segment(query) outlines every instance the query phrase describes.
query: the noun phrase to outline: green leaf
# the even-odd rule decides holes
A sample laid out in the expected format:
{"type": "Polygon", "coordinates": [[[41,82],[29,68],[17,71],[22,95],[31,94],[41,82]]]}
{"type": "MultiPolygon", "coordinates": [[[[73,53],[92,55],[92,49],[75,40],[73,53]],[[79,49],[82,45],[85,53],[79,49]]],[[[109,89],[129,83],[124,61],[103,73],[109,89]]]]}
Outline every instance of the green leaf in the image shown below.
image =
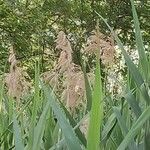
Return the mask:
{"type": "Polygon", "coordinates": [[[83,62],[82,63],[82,67],[84,78],[85,83],[86,95],[87,102],[86,111],[90,111],[91,110],[92,102],[92,93],[90,85],[88,79],[86,72],[86,68],[83,62]]]}
{"type": "Polygon", "coordinates": [[[21,131],[19,125],[15,116],[14,115],[13,123],[14,135],[15,145],[15,149],[18,150],[24,150],[24,146],[21,138],[21,131]]]}
{"type": "Polygon", "coordinates": [[[95,80],[94,89],[92,99],[92,107],[90,113],[90,119],[88,131],[87,146],[87,150],[99,150],[100,144],[100,127],[102,126],[103,114],[103,97],[101,77],[100,66],[99,58],[97,53],[96,59],[96,63],[95,80]]]}
{"type": "Polygon", "coordinates": [[[45,107],[44,108],[39,120],[35,128],[34,133],[33,145],[33,149],[40,150],[40,147],[41,141],[43,137],[45,127],[46,119],[47,114],[50,107],[49,102],[47,102],[45,107]]]}
{"type": "MultiPolygon", "coordinates": [[[[5,139],[6,136],[7,138],[7,136],[10,131],[10,129],[13,123],[13,119],[5,128],[5,129],[2,134],[0,138],[1,140],[0,145],[5,141],[3,140],[1,139],[5,139]]],[[[15,117],[18,118],[29,105],[31,101],[31,99],[27,101],[27,103],[22,107],[24,108],[21,108],[17,116],[15,117]]],[[[29,98],[31,98],[30,96],[29,98]]]]}
{"type": "Polygon", "coordinates": [[[32,110],[31,123],[29,135],[29,148],[30,150],[32,146],[33,147],[34,132],[35,124],[36,126],[36,121],[38,106],[38,102],[40,101],[39,92],[40,91],[39,86],[39,73],[40,71],[39,66],[39,62],[36,62],[35,65],[35,82],[34,87],[35,89],[33,103],[32,110]]]}
{"type": "Polygon", "coordinates": [[[142,67],[141,68],[144,73],[145,77],[147,77],[148,73],[147,75],[148,71],[148,64],[146,55],[144,46],[142,37],[140,27],[140,25],[137,14],[134,4],[134,1],[132,0],[130,0],[131,2],[133,17],[135,32],[136,41],[136,45],[138,50],[139,56],[139,60],[142,67]]]}
{"type": "Polygon", "coordinates": [[[105,19],[99,14],[96,11],[96,13],[105,23],[112,33],[114,37],[117,42],[118,45],[122,52],[122,54],[123,54],[127,65],[132,75],[137,86],[140,90],[144,99],[147,103],[148,104],[150,104],[150,96],[149,98],[148,93],[144,83],[144,79],[143,79],[141,74],[137,67],[136,66],[132,61],[131,59],[125,50],[122,43],[111,27],[109,25],[105,19]],[[141,87],[142,85],[142,89],[141,91],[141,87]]]}
{"type": "Polygon", "coordinates": [[[3,78],[1,79],[0,77],[0,121],[1,119],[0,128],[0,137],[2,133],[3,132],[5,127],[4,122],[4,117],[3,106],[2,108],[3,100],[2,102],[3,98],[4,86],[4,82],[3,78]]]}
{"type": "MultiPolygon", "coordinates": [[[[123,135],[125,137],[128,132],[128,129],[126,125],[125,119],[122,115],[121,117],[121,114],[118,108],[117,107],[113,107],[114,112],[116,116],[120,127],[123,135]]],[[[130,150],[136,150],[137,148],[135,143],[133,139],[132,140],[131,142],[133,143],[128,145],[128,146],[130,150]]]]}
{"type": "Polygon", "coordinates": [[[61,109],[54,94],[51,90],[51,89],[47,87],[43,84],[42,83],[42,88],[44,92],[46,99],[48,100],[53,111],[56,116],[57,120],[65,138],[65,140],[69,149],[72,150],[81,150],[81,146],[80,145],[79,140],[76,136],[74,131],[73,130],[73,129],[66,118],[64,113],[61,109]]]}
{"type": "Polygon", "coordinates": [[[114,113],[112,113],[109,118],[108,118],[106,123],[103,129],[102,134],[102,140],[106,140],[105,139],[114,127],[116,123],[116,117],[114,113]]]}
{"type": "Polygon", "coordinates": [[[140,107],[137,101],[131,91],[128,92],[128,93],[124,95],[125,98],[129,104],[131,106],[132,110],[137,118],[141,115],[142,112],[140,107]]]}
{"type": "Polygon", "coordinates": [[[119,146],[117,150],[125,150],[128,145],[130,144],[133,139],[138,133],[142,128],[142,127],[146,121],[150,118],[150,105],[141,115],[134,124],[133,124],[131,129],[130,129],[128,133],[125,137],[121,144],[119,146]]]}
{"type": "Polygon", "coordinates": [[[119,38],[118,37],[114,32],[112,28],[111,28],[107,22],[101,15],[96,12],[96,15],[97,13],[99,17],[102,18],[102,19],[105,23],[112,33],[114,37],[117,42],[117,43],[123,54],[126,62],[129,69],[132,74],[133,78],[134,76],[135,81],[139,87],[144,83],[144,81],[138,69],[135,64],[134,64],[129,56],[125,50],[123,45],[119,38]]]}
{"type": "MultiPolygon", "coordinates": [[[[61,106],[61,109],[62,107],[64,111],[66,116],[69,120],[70,123],[73,128],[77,125],[77,124],[74,119],[69,112],[65,107],[61,101],[59,101],[61,106]]],[[[79,139],[86,148],[86,146],[87,142],[85,137],[83,133],[81,131],[79,127],[75,130],[75,132],[77,135],[79,139]]]]}

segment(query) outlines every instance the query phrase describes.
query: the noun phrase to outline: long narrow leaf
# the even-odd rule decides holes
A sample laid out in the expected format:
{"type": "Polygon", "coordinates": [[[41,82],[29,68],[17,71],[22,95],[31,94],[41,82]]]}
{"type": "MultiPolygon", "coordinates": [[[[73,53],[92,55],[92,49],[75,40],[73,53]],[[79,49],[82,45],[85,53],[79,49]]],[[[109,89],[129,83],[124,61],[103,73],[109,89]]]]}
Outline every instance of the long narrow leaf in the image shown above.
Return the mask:
{"type": "Polygon", "coordinates": [[[46,120],[46,116],[50,107],[49,102],[47,102],[45,107],[44,108],[44,109],[36,126],[35,129],[34,134],[35,132],[34,136],[33,143],[33,149],[40,150],[40,146],[41,142],[44,132],[46,120]]]}
{"type": "Polygon", "coordinates": [[[145,74],[146,78],[147,76],[148,66],[147,59],[145,51],[142,37],[140,28],[140,24],[138,18],[136,10],[134,5],[134,1],[132,0],[130,0],[131,2],[133,17],[135,31],[136,43],[139,54],[140,62],[142,66],[142,69],[145,74]]]}
{"type": "Polygon", "coordinates": [[[131,107],[133,111],[137,118],[141,115],[142,112],[140,107],[134,96],[130,90],[127,94],[124,95],[126,96],[124,96],[127,101],[131,107]]]}
{"type": "Polygon", "coordinates": [[[14,135],[15,145],[15,149],[18,150],[24,150],[24,146],[21,138],[21,131],[18,123],[16,117],[14,117],[13,121],[14,119],[13,123],[14,135]]]}
{"type": "Polygon", "coordinates": [[[90,120],[88,132],[87,146],[87,150],[99,150],[100,144],[100,128],[102,124],[103,114],[103,98],[102,93],[103,95],[102,88],[101,76],[100,67],[99,58],[97,54],[96,61],[96,65],[95,80],[94,89],[92,99],[92,106],[90,114],[90,120]]]}
{"type": "Polygon", "coordinates": [[[108,118],[106,123],[103,129],[102,134],[102,140],[106,140],[105,139],[111,131],[112,129],[112,127],[113,129],[116,123],[116,117],[114,113],[112,114],[110,114],[112,115],[108,118]]]}
{"type": "MultiPolygon", "coordinates": [[[[63,109],[67,118],[68,118],[70,123],[73,128],[77,125],[77,124],[74,119],[69,112],[65,107],[61,101],[60,100],[60,105],[63,109]]],[[[87,142],[85,137],[83,133],[81,131],[79,127],[75,130],[75,132],[77,135],[79,139],[86,148],[86,146],[87,142]]]]}
{"type": "Polygon", "coordinates": [[[150,117],[150,105],[141,115],[138,119],[133,125],[131,129],[130,129],[128,133],[120,145],[117,150],[125,150],[128,145],[130,144],[133,139],[141,129],[144,124],[150,117]]]}
{"type": "MultiPolygon", "coordinates": [[[[125,119],[121,114],[118,108],[117,107],[113,107],[114,112],[116,116],[120,127],[123,135],[125,137],[128,132],[128,129],[125,122],[125,119]]],[[[130,150],[137,150],[136,144],[135,143],[133,139],[132,140],[131,142],[133,143],[128,145],[128,146],[130,150]]]]}
{"type": "Polygon", "coordinates": [[[37,112],[39,99],[40,99],[39,94],[39,62],[36,62],[35,65],[35,86],[34,84],[35,91],[34,96],[32,109],[31,124],[29,135],[29,148],[30,150],[32,146],[33,147],[34,132],[34,130],[36,123],[37,112]]]}
{"type": "Polygon", "coordinates": [[[81,150],[81,146],[80,145],[79,140],[76,136],[73,130],[73,129],[69,123],[63,112],[58,104],[57,99],[56,101],[54,93],[50,90],[51,89],[42,84],[42,88],[46,97],[49,102],[51,107],[52,107],[52,111],[53,110],[61,129],[62,129],[63,134],[65,138],[65,140],[69,149],[72,150],[81,150]]]}
{"type": "Polygon", "coordinates": [[[91,110],[92,100],[92,93],[90,85],[88,79],[86,72],[86,69],[84,64],[82,61],[82,68],[84,76],[85,86],[86,92],[86,96],[87,102],[86,111],[90,111],[91,110]]]}
{"type": "Polygon", "coordinates": [[[109,25],[105,19],[98,13],[96,11],[96,13],[105,23],[112,33],[114,37],[117,42],[118,45],[122,52],[122,54],[123,54],[127,65],[134,79],[137,86],[140,90],[144,99],[147,103],[148,104],[150,104],[150,96],[149,98],[148,93],[144,84],[144,80],[140,72],[136,66],[132,61],[131,59],[125,50],[121,41],[110,26],[109,25]],[[142,85],[142,89],[141,91],[141,87],[142,85]]]}

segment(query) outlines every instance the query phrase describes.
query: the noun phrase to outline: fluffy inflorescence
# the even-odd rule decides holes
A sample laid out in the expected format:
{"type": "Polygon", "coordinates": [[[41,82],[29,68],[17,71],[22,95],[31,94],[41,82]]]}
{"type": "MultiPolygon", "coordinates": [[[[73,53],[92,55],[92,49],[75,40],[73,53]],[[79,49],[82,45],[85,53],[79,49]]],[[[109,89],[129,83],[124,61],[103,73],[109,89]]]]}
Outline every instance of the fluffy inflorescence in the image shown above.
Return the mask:
{"type": "Polygon", "coordinates": [[[6,85],[8,89],[8,95],[12,97],[17,99],[18,100],[25,94],[26,94],[30,86],[30,83],[26,81],[25,77],[24,76],[25,73],[24,73],[23,69],[17,66],[18,65],[18,61],[16,59],[15,54],[12,46],[10,49],[10,53],[8,61],[9,61],[10,65],[10,70],[8,74],[7,72],[5,79],[6,85]]]}
{"type": "MultiPolygon", "coordinates": [[[[72,55],[73,53],[70,42],[67,38],[67,37],[63,31],[60,31],[58,34],[56,41],[55,39],[56,45],[56,49],[60,50],[60,54],[57,63],[54,65],[53,70],[44,73],[43,76],[44,80],[51,85],[55,89],[59,88],[59,84],[63,85],[63,90],[61,95],[61,99],[65,102],[67,107],[73,109],[79,105],[81,103],[82,103],[85,92],[85,88],[84,77],[82,72],[80,66],[77,65],[73,63],[72,55]],[[64,79],[61,83],[60,81],[60,77],[64,79]]],[[[102,33],[101,34],[97,28],[88,39],[86,46],[84,50],[85,52],[90,54],[92,53],[96,54],[97,48],[99,51],[99,56],[102,61],[105,65],[110,65],[114,60],[115,51],[114,48],[114,44],[112,38],[106,38],[102,33]]],[[[87,76],[91,76],[90,72],[87,76]]]]}
{"type": "Polygon", "coordinates": [[[60,84],[59,79],[61,77],[63,77],[63,81],[62,85],[64,90],[62,92],[61,98],[64,102],[65,100],[66,105],[69,109],[73,109],[77,106],[78,106],[81,101],[79,101],[83,98],[85,89],[84,84],[84,79],[83,74],[80,67],[77,65],[73,63],[72,56],[73,51],[72,50],[71,45],[64,32],[62,31],[60,31],[58,35],[56,41],[55,39],[56,45],[56,49],[57,49],[61,50],[60,55],[58,61],[54,67],[53,70],[45,73],[43,75],[45,81],[48,82],[54,87],[60,84]]]}
{"type": "Polygon", "coordinates": [[[93,31],[91,36],[88,39],[85,49],[84,48],[85,53],[91,54],[92,53],[97,54],[97,49],[99,52],[99,56],[102,61],[102,63],[106,66],[111,66],[109,65],[113,64],[115,57],[115,47],[114,43],[113,38],[109,37],[105,37],[102,33],[99,32],[99,29],[97,29],[93,31]]]}

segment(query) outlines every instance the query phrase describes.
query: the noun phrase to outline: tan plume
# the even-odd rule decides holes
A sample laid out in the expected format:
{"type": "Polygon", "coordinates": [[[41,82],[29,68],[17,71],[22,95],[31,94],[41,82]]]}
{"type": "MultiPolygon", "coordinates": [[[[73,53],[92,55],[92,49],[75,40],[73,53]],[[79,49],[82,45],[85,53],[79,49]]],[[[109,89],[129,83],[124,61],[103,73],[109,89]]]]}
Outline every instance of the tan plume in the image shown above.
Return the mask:
{"type": "Polygon", "coordinates": [[[96,54],[97,49],[99,50],[99,54],[102,61],[105,66],[110,65],[114,62],[115,56],[115,50],[114,46],[115,47],[114,43],[113,38],[109,37],[108,38],[104,36],[100,31],[99,33],[99,29],[97,26],[96,30],[93,31],[91,36],[89,37],[86,45],[88,45],[85,48],[85,52],[88,53],[92,53],[96,54]]]}
{"type": "Polygon", "coordinates": [[[5,79],[6,85],[8,89],[8,94],[12,97],[17,99],[18,100],[20,99],[22,95],[26,93],[28,90],[30,85],[25,79],[23,70],[19,67],[17,65],[18,63],[16,59],[14,51],[13,46],[11,46],[10,51],[9,59],[8,60],[10,64],[10,69],[9,73],[6,74],[6,78],[5,79]]]}

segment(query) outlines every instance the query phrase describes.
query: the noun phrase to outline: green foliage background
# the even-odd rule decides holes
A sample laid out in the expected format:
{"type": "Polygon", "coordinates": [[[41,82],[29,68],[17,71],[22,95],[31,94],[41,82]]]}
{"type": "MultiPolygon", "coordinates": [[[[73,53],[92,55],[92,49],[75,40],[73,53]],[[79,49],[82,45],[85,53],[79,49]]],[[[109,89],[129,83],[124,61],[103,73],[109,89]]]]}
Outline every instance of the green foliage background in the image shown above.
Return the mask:
{"type": "MultiPolygon", "coordinates": [[[[21,65],[25,66],[29,74],[33,77],[34,67],[33,62],[39,55],[41,59],[41,70],[45,71],[49,68],[51,68],[53,61],[58,56],[58,52],[54,49],[55,45],[54,40],[58,31],[62,30],[69,34],[72,39],[73,50],[77,52],[74,55],[75,62],[78,63],[78,53],[86,39],[90,33],[95,27],[96,21],[99,17],[95,14],[95,10],[100,14],[107,19],[108,23],[118,32],[120,37],[123,41],[125,45],[129,45],[134,46],[134,33],[132,28],[133,26],[133,21],[131,9],[131,5],[129,0],[101,0],[103,1],[95,0],[67,0],[63,1],[57,0],[0,0],[0,69],[1,71],[8,57],[8,48],[11,43],[13,45],[17,54],[17,59],[21,61],[21,65]],[[51,55],[45,55],[46,49],[50,49],[51,55]]],[[[150,25],[148,20],[150,16],[150,2],[146,0],[136,1],[135,1],[140,21],[144,39],[148,39],[146,44],[150,43],[149,42],[150,36],[150,25]]],[[[108,30],[104,23],[100,21],[101,31],[105,34],[109,34],[108,30]]]]}

